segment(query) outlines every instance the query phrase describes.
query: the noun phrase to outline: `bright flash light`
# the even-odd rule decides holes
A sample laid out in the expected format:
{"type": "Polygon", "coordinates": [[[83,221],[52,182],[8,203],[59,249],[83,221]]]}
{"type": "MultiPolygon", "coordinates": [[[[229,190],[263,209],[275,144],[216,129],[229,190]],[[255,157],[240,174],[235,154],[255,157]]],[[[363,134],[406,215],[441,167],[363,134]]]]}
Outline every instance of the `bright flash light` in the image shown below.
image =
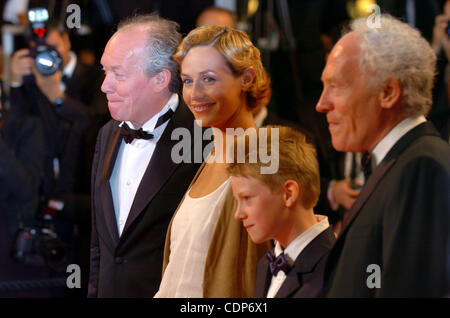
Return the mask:
{"type": "Polygon", "coordinates": [[[50,67],[54,64],[53,63],[51,60],[44,58],[39,58],[38,60],[39,64],[46,65],[44,66],[50,67]]]}

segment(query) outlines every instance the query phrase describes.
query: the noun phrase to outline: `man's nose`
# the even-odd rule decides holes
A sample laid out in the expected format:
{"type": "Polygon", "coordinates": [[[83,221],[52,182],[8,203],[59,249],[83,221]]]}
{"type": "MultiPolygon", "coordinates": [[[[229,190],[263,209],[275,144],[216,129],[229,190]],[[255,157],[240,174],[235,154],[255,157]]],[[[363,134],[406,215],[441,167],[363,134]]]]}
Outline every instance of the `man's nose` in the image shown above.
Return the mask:
{"type": "Polygon", "coordinates": [[[101,87],[101,91],[106,94],[111,93],[113,90],[113,85],[111,75],[106,74],[102,84],[101,87]]]}
{"type": "Polygon", "coordinates": [[[315,108],[317,112],[325,113],[329,111],[331,108],[331,102],[328,97],[326,91],[324,90],[321,95],[319,100],[315,108]]]}

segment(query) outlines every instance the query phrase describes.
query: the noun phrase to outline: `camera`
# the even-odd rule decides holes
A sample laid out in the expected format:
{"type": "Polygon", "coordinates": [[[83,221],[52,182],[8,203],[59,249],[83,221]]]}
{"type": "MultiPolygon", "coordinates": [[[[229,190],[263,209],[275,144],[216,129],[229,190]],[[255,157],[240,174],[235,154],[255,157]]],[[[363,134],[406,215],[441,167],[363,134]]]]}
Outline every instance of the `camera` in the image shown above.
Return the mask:
{"type": "Polygon", "coordinates": [[[16,233],[12,249],[12,258],[21,263],[32,266],[47,266],[57,271],[63,270],[68,262],[68,249],[65,243],[61,240],[51,224],[42,224],[39,226],[25,227],[21,227],[16,233]]]}
{"type": "Polygon", "coordinates": [[[34,59],[37,70],[44,76],[48,76],[53,74],[62,67],[62,58],[55,48],[45,43],[45,39],[47,31],[46,23],[49,19],[49,15],[47,9],[43,8],[33,8],[28,11],[28,18],[30,22],[30,46],[30,56],[34,59]]]}

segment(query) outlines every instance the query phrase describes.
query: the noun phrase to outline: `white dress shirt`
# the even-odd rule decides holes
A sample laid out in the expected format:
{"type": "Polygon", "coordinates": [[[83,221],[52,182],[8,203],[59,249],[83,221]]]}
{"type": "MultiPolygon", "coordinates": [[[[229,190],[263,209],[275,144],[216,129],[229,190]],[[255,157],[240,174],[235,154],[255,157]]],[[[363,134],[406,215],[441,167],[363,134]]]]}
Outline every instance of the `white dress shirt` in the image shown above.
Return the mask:
{"type": "MultiPolygon", "coordinates": [[[[122,140],[115,163],[109,182],[111,189],[119,236],[121,235],[137,191],[140,183],[154,152],[155,148],[169,121],[154,129],[159,117],[167,112],[170,107],[175,112],[178,105],[179,98],[177,94],[173,94],[167,103],[160,112],[156,114],[143,125],[142,129],[153,134],[154,138],[149,140],[139,139],[134,139],[129,145],[122,140]]],[[[131,122],[126,122],[130,128],[135,129],[131,122]]]]}
{"type": "MultiPolygon", "coordinates": [[[[318,223],[317,223],[302,233],[288,245],[284,251],[285,256],[286,260],[291,267],[297,258],[308,244],[313,241],[316,237],[324,231],[330,226],[327,217],[320,215],[316,215],[318,223]]],[[[266,298],[274,298],[277,293],[284,282],[286,278],[286,274],[281,270],[276,274],[278,275],[272,277],[271,283],[268,290],[266,298]]],[[[283,249],[279,242],[276,242],[274,253],[275,257],[278,257],[283,251],[283,249]]]]}
{"type": "MultiPolygon", "coordinates": [[[[75,53],[71,51],[70,50],[69,55],[70,59],[66,66],[63,68],[62,73],[62,77],[65,76],[70,79],[72,76],[76,66],[77,62],[77,57],[75,53]]],[[[60,88],[64,93],[66,89],[66,85],[62,80],[60,84],[60,88]]]]}
{"type": "Polygon", "coordinates": [[[391,130],[376,146],[373,150],[371,154],[374,159],[375,166],[379,164],[390,150],[395,144],[399,140],[408,132],[417,126],[427,121],[424,116],[420,116],[415,118],[407,118],[402,121],[391,130]]]}

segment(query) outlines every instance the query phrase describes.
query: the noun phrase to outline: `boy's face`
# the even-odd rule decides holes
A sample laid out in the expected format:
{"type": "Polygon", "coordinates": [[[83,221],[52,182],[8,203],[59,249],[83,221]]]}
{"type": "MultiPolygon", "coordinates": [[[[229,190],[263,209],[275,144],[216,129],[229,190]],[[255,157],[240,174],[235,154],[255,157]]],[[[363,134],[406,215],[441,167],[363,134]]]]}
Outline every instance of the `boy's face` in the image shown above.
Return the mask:
{"type": "Polygon", "coordinates": [[[289,211],[285,208],[284,193],[281,189],[272,194],[270,188],[261,181],[252,177],[234,176],[231,178],[233,194],[239,204],[234,216],[236,220],[242,221],[253,242],[258,244],[271,239],[276,239],[285,229],[289,216],[289,211]]]}

